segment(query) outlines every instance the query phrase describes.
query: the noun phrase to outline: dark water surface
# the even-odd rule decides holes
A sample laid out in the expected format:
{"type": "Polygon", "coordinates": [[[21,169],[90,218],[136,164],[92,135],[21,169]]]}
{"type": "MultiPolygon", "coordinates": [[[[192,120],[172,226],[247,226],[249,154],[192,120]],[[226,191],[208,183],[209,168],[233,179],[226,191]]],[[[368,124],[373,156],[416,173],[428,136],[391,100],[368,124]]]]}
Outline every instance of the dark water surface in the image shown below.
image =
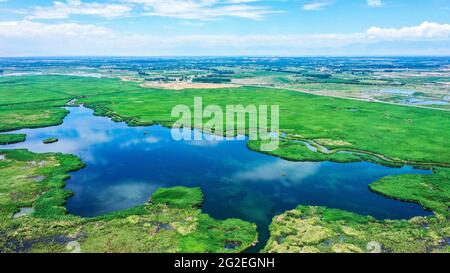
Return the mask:
{"type": "Polygon", "coordinates": [[[206,196],[203,211],[214,217],[221,219],[233,217],[255,222],[258,226],[261,242],[265,243],[268,237],[268,226],[274,216],[299,205],[318,205],[347,210],[365,215],[370,215],[380,219],[404,219],[429,214],[418,205],[389,199],[369,191],[368,185],[384,176],[411,173],[427,174],[431,171],[416,170],[410,167],[392,168],[366,162],[341,164],[328,162],[316,163],[291,162],[248,150],[245,141],[184,141],[178,142],[172,139],[170,129],[159,126],[145,127],[129,127],[123,123],[115,123],[107,118],[93,116],[93,110],[81,108],[69,108],[71,112],[60,126],[16,131],[28,134],[27,142],[5,146],[0,148],[26,148],[35,152],[58,152],[76,154],[87,164],[86,168],[71,174],[72,178],[67,183],[67,187],[76,194],[68,200],[67,207],[70,213],[86,217],[90,217],[143,204],[157,188],[176,186],[200,187],[206,196]],[[46,146],[42,141],[50,137],[57,137],[59,142],[46,146]]]}

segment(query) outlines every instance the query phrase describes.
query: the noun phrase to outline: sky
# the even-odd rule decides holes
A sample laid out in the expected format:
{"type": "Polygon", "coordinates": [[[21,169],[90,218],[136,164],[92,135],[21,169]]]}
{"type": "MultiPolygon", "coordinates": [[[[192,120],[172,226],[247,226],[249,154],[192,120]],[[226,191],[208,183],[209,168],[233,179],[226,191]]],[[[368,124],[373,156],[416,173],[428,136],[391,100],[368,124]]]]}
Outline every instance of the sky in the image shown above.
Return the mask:
{"type": "Polygon", "coordinates": [[[373,56],[450,55],[450,0],[218,0],[62,0],[58,1],[36,0],[0,0],[0,56],[6,57],[19,56],[243,56],[373,56]]]}

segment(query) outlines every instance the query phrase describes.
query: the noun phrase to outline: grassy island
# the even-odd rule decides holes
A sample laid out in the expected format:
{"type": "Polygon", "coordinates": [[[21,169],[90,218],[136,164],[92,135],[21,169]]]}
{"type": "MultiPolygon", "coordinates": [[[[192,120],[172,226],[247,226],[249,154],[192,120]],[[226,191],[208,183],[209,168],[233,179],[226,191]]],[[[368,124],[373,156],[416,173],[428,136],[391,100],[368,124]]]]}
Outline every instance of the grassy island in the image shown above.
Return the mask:
{"type": "Polygon", "coordinates": [[[46,139],[42,142],[45,144],[50,144],[58,142],[60,140],[57,138],[50,138],[46,139]]]}
{"type": "Polygon", "coordinates": [[[72,193],[64,188],[64,180],[69,178],[68,173],[84,167],[83,163],[75,156],[58,154],[37,154],[22,150],[0,151],[0,154],[5,158],[0,161],[0,231],[2,235],[0,239],[0,252],[69,252],[74,250],[71,246],[79,244],[81,252],[240,252],[252,246],[257,240],[256,225],[238,219],[216,220],[201,212],[200,208],[203,198],[200,189],[179,187],[157,190],[148,204],[94,218],[83,218],[68,214],[64,206],[67,199],[72,193]],[[233,248],[225,247],[231,244],[233,248]]]}
{"type": "Polygon", "coordinates": [[[26,135],[24,134],[0,134],[0,145],[5,145],[18,143],[23,142],[26,140],[26,135]]]}

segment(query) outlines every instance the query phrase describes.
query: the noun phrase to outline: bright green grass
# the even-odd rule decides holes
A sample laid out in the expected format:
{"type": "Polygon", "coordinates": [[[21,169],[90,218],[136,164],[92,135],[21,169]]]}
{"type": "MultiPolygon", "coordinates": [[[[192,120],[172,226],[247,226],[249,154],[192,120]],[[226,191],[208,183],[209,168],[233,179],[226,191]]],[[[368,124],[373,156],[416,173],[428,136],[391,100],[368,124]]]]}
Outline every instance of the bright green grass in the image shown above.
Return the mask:
{"type": "MultiPolygon", "coordinates": [[[[279,147],[277,150],[269,152],[268,154],[289,160],[296,161],[320,162],[325,161],[331,161],[341,163],[359,162],[363,160],[356,155],[350,154],[340,154],[336,153],[332,154],[324,154],[319,152],[315,152],[308,149],[305,145],[301,143],[287,142],[281,142],[279,147]]],[[[249,141],[248,144],[249,149],[256,151],[258,151],[260,146],[260,141],[249,141]]]]}
{"type": "Polygon", "coordinates": [[[24,128],[34,128],[43,127],[61,124],[64,118],[69,112],[63,108],[47,107],[36,108],[32,103],[29,108],[17,107],[10,106],[0,108],[0,132],[16,130],[24,128]]]}
{"type": "Polygon", "coordinates": [[[394,198],[418,203],[424,207],[437,213],[449,216],[450,196],[450,169],[437,168],[432,175],[409,175],[391,176],[383,178],[376,182],[370,185],[370,189],[378,193],[394,198]]]}
{"type": "Polygon", "coordinates": [[[276,253],[349,253],[372,252],[407,253],[450,252],[447,240],[450,235],[449,220],[442,216],[430,217],[419,217],[409,220],[379,221],[372,218],[340,210],[317,207],[298,206],[298,208],[275,217],[270,227],[271,236],[263,252],[276,253]]]}
{"type": "MultiPolygon", "coordinates": [[[[447,143],[450,136],[450,112],[357,101],[311,95],[298,92],[251,87],[210,90],[186,90],[182,91],[147,89],[141,88],[135,83],[109,79],[83,78],[59,76],[41,76],[43,77],[3,78],[2,81],[14,79],[14,84],[0,85],[0,93],[9,98],[11,103],[20,103],[21,99],[14,99],[13,95],[18,87],[30,97],[36,96],[33,100],[48,100],[54,98],[47,90],[69,94],[68,98],[83,96],[89,96],[79,101],[97,110],[101,114],[107,114],[118,120],[127,120],[133,125],[159,123],[169,124],[175,120],[170,115],[173,106],[180,104],[193,105],[193,97],[198,96],[203,97],[204,105],[215,104],[222,106],[229,104],[280,105],[280,128],[289,133],[302,135],[308,139],[324,138],[336,141],[344,141],[350,144],[352,148],[378,153],[394,158],[409,161],[441,163],[450,163],[450,152],[447,143]]],[[[2,129],[18,127],[11,125],[4,125],[3,120],[9,121],[0,113],[2,129]]],[[[15,109],[9,109],[9,113],[17,113],[15,109]]],[[[17,112],[19,116],[30,113],[17,112]]]]}
{"type": "Polygon", "coordinates": [[[0,252],[68,252],[67,243],[75,241],[80,244],[82,252],[118,253],[125,252],[154,252],[158,253],[173,252],[241,252],[253,245],[257,239],[256,225],[238,219],[216,220],[201,212],[198,208],[204,198],[199,188],[187,188],[179,187],[158,190],[152,197],[152,203],[94,218],[82,218],[67,214],[64,205],[71,192],[64,189],[64,181],[69,177],[67,173],[83,167],[83,163],[75,156],[50,153],[46,154],[37,154],[22,150],[0,150],[0,154],[6,157],[0,163],[0,245],[0,252]],[[35,209],[32,214],[18,218],[12,216],[22,208],[31,208],[35,209]],[[236,244],[236,249],[226,249],[225,246],[230,243],[236,244]]]}
{"type": "Polygon", "coordinates": [[[98,85],[99,79],[84,77],[60,76],[23,76],[19,77],[4,77],[0,78],[0,105],[48,101],[63,100],[69,100],[76,97],[88,96],[107,93],[122,92],[123,88],[120,81],[109,79],[101,79],[101,85],[98,85]]]}
{"type": "MultiPolygon", "coordinates": [[[[367,91],[368,90],[374,90],[385,89],[390,88],[385,86],[375,86],[367,85],[338,83],[331,83],[333,82],[328,83],[318,82],[312,83],[307,79],[304,83],[293,85],[297,88],[304,90],[316,92],[314,91],[336,91],[348,93],[359,92],[363,90],[367,91]]],[[[397,87],[391,87],[394,88],[399,88],[397,87]]]]}
{"type": "Polygon", "coordinates": [[[4,145],[18,143],[22,142],[26,140],[26,135],[24,134],[0,134],[0,145],[4,145]]]}
{"type": "Polygon", "coordinates": [[[181,187],[165,188],[159,189],[153,194],[151,199],[152,203],[157,204],[166,204],[173,207],[183,208],[184,207],[200,207],[203,201],[203,196],[201,192],[200,188],[188,188],[179,186],[181,187]]]}
{"type": "Polygon", "coordinates": [[[5,159],[0,162],[0,216],[2,220],[18,210],[22,207],[29,207],[34,206],[35,210],[34,214],[46,218],[57,218],[65,215],[66,211],[63,205],[66,199],[70,196],[70,192],[63,189],[64,185],[64,180],[68,178],[67,172],[78,170],[84,166],[82,162],[76,157],[71,155],[53,154],[34,154],[25,150],[0,150],[5,159]],[[43,181],[35,181],[35,177],[42,177],[43,181]]]}

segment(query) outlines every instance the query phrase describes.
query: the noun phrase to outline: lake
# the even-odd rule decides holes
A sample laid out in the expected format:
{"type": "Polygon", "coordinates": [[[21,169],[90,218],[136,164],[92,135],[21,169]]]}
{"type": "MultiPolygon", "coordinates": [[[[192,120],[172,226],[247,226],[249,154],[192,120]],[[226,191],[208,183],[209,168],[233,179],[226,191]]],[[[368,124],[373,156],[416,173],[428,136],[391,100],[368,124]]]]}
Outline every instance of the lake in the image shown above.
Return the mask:
{"type": "Polygon", "coordinates": [[[301,205],[318,205],[342,209],[381,219],[407,219],[416,216],[431,215],[418,205],[389,199],[370,191],[367,185],[385,176],[403,174],[428,174],[432,171],[418,170],[408,166],[401,168],[391,168],[367,162],[341,164],[329,162],[292,162],[251,151],[247,148],[245,140],[224,141],[176,141],[172,139],[170,129],[160,126],[138,127],[130,127],[123,123],[116,123],[105,117],[94,116],[92,110],[81,107],[69,107],[70,113],[60,126],[15,131],[29,135],[26,142],[10,145],[0,146],[1,149],[26,148],[34,152],[60,152],[78,155],[88,166],[71,174],[72,178],[67,181],[67,188],[73,191],[75,195],[68,200],[67,207],[70,213],[86,217],[92,217],[114,211],[128,208],[145,203],[157,188],[175,186],[200,187],[205,195],[203,211],[218,219],[238,218],[257,223],[261,243],[251,250],[256,251],[265,244],[269,236],[268,227],[273,216],[301,205]],[[41,141],[53,137],[58,138],[59,142],[46,145],[41,141]]]}

